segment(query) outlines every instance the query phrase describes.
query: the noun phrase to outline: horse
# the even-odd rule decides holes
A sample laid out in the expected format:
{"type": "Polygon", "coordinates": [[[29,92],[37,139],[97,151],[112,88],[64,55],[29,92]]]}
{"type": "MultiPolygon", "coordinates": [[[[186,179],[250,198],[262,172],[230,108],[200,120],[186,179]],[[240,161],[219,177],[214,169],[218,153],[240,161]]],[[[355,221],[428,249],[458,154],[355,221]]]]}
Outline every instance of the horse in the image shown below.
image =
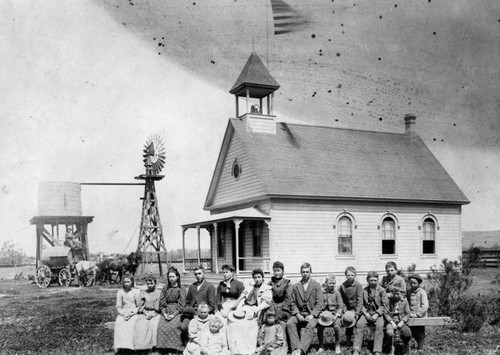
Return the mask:
{"type": "Polygon", "coordinates": [[[121,282],[123,273],[128,272],[135,275],[137,269],[142,259],[141,254],[137,252],[133,252],[128,255],[119,255],[114,258],[107,258],[102,261],[99,266],[99,279],[102,279],[104,275],[104,281],[108,281],[108,283],[111,283],[111,272],[117,272],[118,276],[117,277],[116,282],[121,282]]]}
{"type": "Polygon", "coordinates": [[[92,280],[88,286],[92,286],[93,283],[96,282],[96,279],[99,268],[95,261],[91,261],[81,260],[75,264],[76,275],[78,279],[80,287],[87,286],[87,278],[90,272],[93,276],[92,280]]]}

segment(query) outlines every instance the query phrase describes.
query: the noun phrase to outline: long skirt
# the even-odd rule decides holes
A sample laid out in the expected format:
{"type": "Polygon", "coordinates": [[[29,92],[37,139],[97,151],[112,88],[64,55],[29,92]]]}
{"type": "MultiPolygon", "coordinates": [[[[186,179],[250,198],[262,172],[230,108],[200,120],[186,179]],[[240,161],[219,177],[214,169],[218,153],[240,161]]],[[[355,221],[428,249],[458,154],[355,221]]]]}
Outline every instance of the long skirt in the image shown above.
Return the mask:
{"type": "Polygon", "coordinates": [[[257,319],[249,320],[245,319],[234,321],[228,321],[227,326],[227,335],[228,345],[230,350],[232,354],[254,354],[256,350],[256,346],[258,333],[258,326],[257,319]]]}
{"type": "Polygon", "coordinates": [[[157,341],[156,348],[169,349],[173,349],[181,351],[185,348],[182,343],[181,334],[181,324],[180,315],[178,315],[169,321],[168,321],[162,316],[160,320],[158,326],[157,341]]]}
{"type": "Polygon", "coordinates": [[[122,316],[118,315],[115,322],[114,335],[114,345],[115,353],[119,349],[128,349],[135,350],[135,348],[133,340],[135,327],[138,317],[136,314],[127,320],[122,316]]]}
{"type": "Polygon", "coordinates": [[[136,350],[142,350],[151,349],[156,346],[157,339],[158,323],[160,319],[160,315],[156,314],[153,318],[148,320],[144,314],[138,316],[135,326],[135,330],[133,338],[134,344],[136,350]]]}

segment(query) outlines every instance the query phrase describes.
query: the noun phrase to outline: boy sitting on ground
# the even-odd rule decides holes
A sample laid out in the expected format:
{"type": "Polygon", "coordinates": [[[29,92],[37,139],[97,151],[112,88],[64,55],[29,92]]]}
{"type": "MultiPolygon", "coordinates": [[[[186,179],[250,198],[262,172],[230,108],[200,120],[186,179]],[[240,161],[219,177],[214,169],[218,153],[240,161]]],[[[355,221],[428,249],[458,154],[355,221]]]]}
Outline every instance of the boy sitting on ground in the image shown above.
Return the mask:
{"type": "Polygon", "coordinates": [[[255,354],[262,355],[286,355],[287,352],[284,346],[284,334],[282,326],[278,323],[277,325],[277,317],[275,309],[269,309],[265,316],[264,324],[260,327],[257,340],[257,348],[255,354]]]}

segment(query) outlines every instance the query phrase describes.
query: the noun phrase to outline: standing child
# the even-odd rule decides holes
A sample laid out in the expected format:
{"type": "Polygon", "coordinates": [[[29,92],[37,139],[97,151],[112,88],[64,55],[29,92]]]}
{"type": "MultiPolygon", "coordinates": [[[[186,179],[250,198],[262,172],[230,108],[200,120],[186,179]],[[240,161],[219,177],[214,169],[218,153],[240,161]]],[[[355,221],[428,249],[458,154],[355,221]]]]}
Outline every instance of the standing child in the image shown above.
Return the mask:
{"type": "Polygon", "coordinates": [[[346,327],[346,339],[348,344],[352,344],[351,340],[354,330],[352,326],[356,324],[357,319],[361,316],[363,305],[363,286],[356,279],[356,268],[350,266],[345,269],[346,282],[342,283],[339,290],[344,304],[346,308],[342,321],[342,325],[346,327]],[[354,318],[354,322],[352,322],[352,318],[354,318]]]}
{"type": "MultiPolygon", "coordinates": [[[[429,307],[427,293],[420,286],[423,281],[419,274],[411,274],[409,277],[409,281],[410,289],[408,290],[407,297],[410,309],[410,318],[419,318],[426,317],[428,308],[429,307]]],[[[425,341],[425,326],[414,326],[410,327],[413,337],[416,339],[418,348],[419,350],[423,349],[425,341]]]]}
{"type": "Polygon", "coordinates": [[[264,324],[260,327],[257,340],[257,348],[255,354],[266,355],[286,355],[287,352],[284,346],[284,334],[282,326],[278,323],[277,325],[277,315],[275,309],[270,309],[265,316],[265,320],[264,324]]]}
{"type": "Polygon", "coordinates": [[[116,319],[114,331],[114,348],[116,353],[120,352],[120,349],[134,350],[133,337],[135,325],[137,318],[137,314],[140,303],[140,291],[134,287],[134,279],[132,275],[127,272],[123,277],[122,284],[123,288],[117,292],[116,303],[116,308],[118,312],[118,315],[116,319]]]}
{"type": "Polygon", "coordinates": [[[202,332],[200,335],[201,355],[231,355],[230,351],[228,350],[227,339],[225,333],[219,330],[223,327],[222,321],[219,317],[215,316],[209,320],[209,332],[202,332]]]}
{"type": "MultiPolygon", "coordinates": [[[[398,330],[400,333],[400,337],[403,342],[403,354],[407,354],[409,349],[408,345],[412,334],[410,329],[407,324],[410,317],[410,308],[406,299],[402,297],[401,291],[395,289],[392,293],[392,297],[389,298],[389,304],[387,312],[384,316],[386,323],[386,333],[391,344],[393,343],[393,336],[398,330]]],[[[392,353],[394,353],[394,347],[392,353]]]]}
{"type": "Polygon", "coordinates": [[[207,303],[199,303],[197,309],[197,315],[189,322],[188,331],[189,340],[183,353],[185,355],[200,355],[201,349],[200,340],[200,336],[202,332],[209,332],[209,319],[210,321],[209,312],[210,309],[207,303]]]}
{"type": "Polygon", "coordinates": [[[385,266],[386,273],[387,275],[382,277],[381,283],[380,283],[382,287],[386,290],[387,295],[389,299],[392,297],[392,293],[396,290],[399,290],[402,294],[403,298],[406,293],[406,284],[404,278],[397,274],[397,264],[392,261],[388,261],[385,266]]]}
{"type": "Polygon", "coordinates": [[[335,290],[336,282],[336,277],[330,274],[326,278],[324,286],[323,302],[325,306],[319,316],[317,328],[317,333],[319,344],[318,354],[324,351],[323,346],[323,335],[325,327],[333,327],[334,331],[335,349],[335,354],[341,354],[340,343],[340,330],[341,322],[345,307],[340,292],[335,290]]]}

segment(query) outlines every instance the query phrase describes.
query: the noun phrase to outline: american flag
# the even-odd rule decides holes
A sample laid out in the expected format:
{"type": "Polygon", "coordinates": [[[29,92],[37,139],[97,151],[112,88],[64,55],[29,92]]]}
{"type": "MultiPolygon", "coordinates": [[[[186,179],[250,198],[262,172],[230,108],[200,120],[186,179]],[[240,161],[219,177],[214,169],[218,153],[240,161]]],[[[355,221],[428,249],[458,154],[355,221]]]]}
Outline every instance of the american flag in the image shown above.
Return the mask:
{"type": "Polygon", "coordinates": [[[283,0],[271,0],[273,15],[275,31],[275,35],[277,35],[299,30],[307,23],[306,19],[295,10],[283,0]]]}

